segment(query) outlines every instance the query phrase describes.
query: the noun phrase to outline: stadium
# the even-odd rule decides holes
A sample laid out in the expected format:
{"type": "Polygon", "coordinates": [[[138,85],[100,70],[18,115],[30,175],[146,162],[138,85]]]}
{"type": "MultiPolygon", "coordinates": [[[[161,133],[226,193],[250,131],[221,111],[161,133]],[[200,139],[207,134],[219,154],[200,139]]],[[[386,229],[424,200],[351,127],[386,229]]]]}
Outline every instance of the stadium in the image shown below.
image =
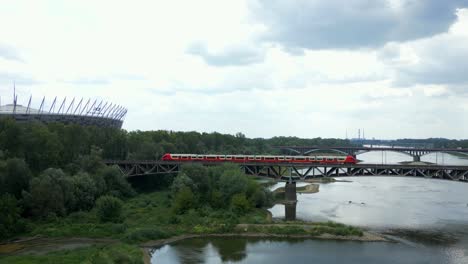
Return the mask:
{"type": "Polygon", "coordinates": [[[0,100],[0,118],[12,118],[18,122],[26,122],[37,121],[45,123],[49,123],[58,122],[66,124],[76,124],[86,126],[111,127],[116,128],[121,128],[127,111],[124,107],[107,102],[89,99],[87,100],[82,99],[78,100],[73,99],[67,103],[67,97],[61,101],[57,101],[57,97],[51,102],[53,103],[46,107],[46,97],[43,98],[39,107],[35,108],[31,108],[32,96],[30,97],[27,105],[21,105],[17,103],[18,99],[15,93],[13,97],[13,102],[3,105],[0,100]]]}

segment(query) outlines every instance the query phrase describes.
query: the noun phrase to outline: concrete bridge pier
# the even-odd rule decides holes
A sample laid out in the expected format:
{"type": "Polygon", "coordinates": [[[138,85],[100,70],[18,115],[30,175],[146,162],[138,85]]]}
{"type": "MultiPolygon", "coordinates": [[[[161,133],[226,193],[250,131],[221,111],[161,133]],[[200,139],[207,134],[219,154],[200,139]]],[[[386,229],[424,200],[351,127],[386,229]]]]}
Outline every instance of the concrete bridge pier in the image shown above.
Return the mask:
{"type": "Polygon", "coordinates": [[[289,203],[285,203],[285,220],[288,221],[292,221],[296,220],[296,212],[297,202],[293,202],[289,203]]]}
{"type": "Polygon", "coordinates": [[[288,202],[297,202],[296,186],[296,182],[288,181],[285,186],[285,200],[288,202]]]}
{"type": "Polygon", "coordinates": [[[296,213],[297,199],[296,186],[296,182],[295,182],[290,178],[288,182],[286,182],[285,187],[285,220],[288,221],[292,221],[296,220],[296,213]]]}
{"type": "Polygon", "coordinates": [[[414,155],[413,157],[413,161],[416,162],[420,162],[421,160],[421,156],[417,155],[414,155]]]}

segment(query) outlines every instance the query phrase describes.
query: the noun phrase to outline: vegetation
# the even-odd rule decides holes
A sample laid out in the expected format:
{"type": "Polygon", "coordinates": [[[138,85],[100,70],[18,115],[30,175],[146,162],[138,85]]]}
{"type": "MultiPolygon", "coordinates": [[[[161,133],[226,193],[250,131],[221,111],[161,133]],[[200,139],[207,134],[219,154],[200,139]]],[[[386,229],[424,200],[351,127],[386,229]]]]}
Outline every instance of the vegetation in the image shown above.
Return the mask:
{"type": "Polygon", "coordinates": [[[121,219],[122,213],[122,201],[119,199],[112,196],[107,195],[99,198],[96,202],[96,211],[98,218],[101,222],[119,222],[123,219],[121,219]]]}
{"type": "Polygon", "coordinates": [[[331,222],[317,223],[308,223],[295,222],[291,223],[287,223],[278,225],[248,225],[239,231],[245,232],[249,232],[269,234],[286,235],[304,235],[319,236],[325,234],[340,236],[356,236],[360,237],[363,236],[363,231],[358,228],[338,223],[331,222]]]}
{"type": "MultiPolygon", "coordinates": [[[[277,145],[349,145],[348,141],[333,139],[302,139],[291,137],[278,137],[270,139],[248,139],[243,134],[227,135],[216,133],[176,132],[168,131],[128,132],[117,129],[58,124],[18,123],[10,119],[0,119],[0,241],[18,236],[111,238],[120,243],[107,246],[94,246],[82,249],[52,253],[41,256],[8,257],[0,258],[0,263],[73,263],[77,262],[92,263],[140,263],[142,254],[133,244],[190,233],[200,234],[233,232],[239,223],[254,224],[268,224],[267,211],[262,208],[271,204],[273,199],[272,194],[267,189],[252,178],[245,175],[234,165],[207,167],[199,165],[185,165],[177,176],[163,175],[156,177],[141,177],[126,180],[117,167],[107,167],[102,159],[159,159],[165,152],[194,153],[221,153],[258,154],[279,153],[270,146],[277,145]]],[[[296,232],[293,230],[269,230],[277,232],[296,232]]]]}

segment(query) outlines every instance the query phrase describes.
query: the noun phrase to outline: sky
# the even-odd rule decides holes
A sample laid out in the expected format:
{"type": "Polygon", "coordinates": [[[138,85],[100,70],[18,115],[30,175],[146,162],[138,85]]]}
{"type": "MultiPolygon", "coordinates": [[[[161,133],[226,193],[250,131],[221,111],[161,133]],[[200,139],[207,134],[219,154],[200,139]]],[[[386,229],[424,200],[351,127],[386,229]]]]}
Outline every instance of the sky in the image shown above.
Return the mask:
{"type": "Polygon", "coordinates": [[[234,133],[241,132],[250,137],[296,136],[305,138],[322,137],[357,137],[358,128],[365,129],[365,136],[385,139],[442,137],[459,139],[468,137],[468,0],[295,0],[233,0],[164,1],[152,0],[115,1],[0,0],[0,92],[2,105],[11,100],[14,81],[18,95],[18,103],[28,105],[29,95],[33,95],[33,105],[38,106],[44,95],[50,105],[55,97],[103,99],[126,107],[128,111],[124,124],[125,130],[165,130],[234,133]]]}

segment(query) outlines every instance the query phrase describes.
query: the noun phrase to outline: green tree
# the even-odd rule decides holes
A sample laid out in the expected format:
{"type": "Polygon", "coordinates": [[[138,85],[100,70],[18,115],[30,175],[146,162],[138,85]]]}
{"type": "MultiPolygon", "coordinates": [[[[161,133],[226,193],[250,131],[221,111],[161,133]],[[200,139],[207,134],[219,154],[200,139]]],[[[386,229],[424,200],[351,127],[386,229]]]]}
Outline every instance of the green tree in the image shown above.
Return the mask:
{"type": "Polygon", "coordinates": [[[224,172],[220,178],[219,181],[220,190],[223,195],[225,201],[229,201],[234,194],[243,193],[246,191],[248,184],[248,179],[246,175],[242,173],[239,169],[232,169],[224,172]]]}
{"type": "Polygon", "coordinates": [[[43,217],[51,215],[57,215],[61,216],[66,215],[67,211],[72,211],[76,204],[73,188],[73,183],[71,177],[67,176],[61,169],[47,169],[38,177],[31,179],[30,192],[23,192],[22,196],[23,196],[25,206],[33,216],[39,217],[43,217]]]}
{"type": "Polygon", "coordinates": [[[182,214],[193,208],[195,208],[197,203],[196,198],[192,191],[189,187],[185,186],[176,194],[173,204],[173,209],[176,214],[182,214]]]}
{"type": "Polygon", "coordinates": [[[202,200],[207,201],[211,198],[212,185],[209,170],[208,168],[200,164],[186,164],[182,166],[182,172],[190,178],[193,183],[194,187],[188,186],[192,188],[192,191],[199,193],[202,200]]]}
{"type": "Polygon", "coordinates": [[[135,192],[124,176],[116,166],[110,167],[105,167],[96,174],[100,176],[104,179],[107,191],[106,193],[120,198],[127,197],[135,196],[135,192]]]}
{"type": "Polygon", "coordinates": [[[29,190],[29,184],[31,177],[31,173],[27,165],[24,160],[14,158],[12,159],[8,159],[4,165],[0,167],[0,191],[3,193],[9,193],[13,195],[18,199],[21,198],[21,194],[23,190],[29,190]]]}
{"type": "Polygon", "coordinates": [[[180,172],[176,177],[173,182],[171,186],[171,194],[175,197],[176,194],[185,187],[187,187],[191,189],[192,191],[196,191],[195,185],[192,179],[185,174],[184,172],[180,172]]]}
{"type": "Polygon", "coordinates": [[[75,198],[75,206],[72,211],[89,210],[93,207],[98,193],[97,186],[93,179],[86,173],[80,173],[72,177],[73,189],[73,194],[75,198]]]}
{"type": "Polygon", "coordinates": [[[0,196],[0,239],[4,239],[12,235],[17,232],[21,230],[20,215],[20,210],[17,204],[15,197],[9,194],[4,194],[0,196]]]}
{"type": "Polygon", "coordinates": [[[115,197],[106,195],[101,197],[97,199],[96,204],[96,212],[97,216],[101,222],[118,222],[122,220],[122,201],[119,199],[115,197]]]}
{"type": "Polygon", "coordinates": [[[252,208],[251,204],[247,199],[244,193],[239,193],[237,194],[236,194],[232,197],[230,205],[232,211],[239,215],[243,215],[250,211],[252,208]]]}

